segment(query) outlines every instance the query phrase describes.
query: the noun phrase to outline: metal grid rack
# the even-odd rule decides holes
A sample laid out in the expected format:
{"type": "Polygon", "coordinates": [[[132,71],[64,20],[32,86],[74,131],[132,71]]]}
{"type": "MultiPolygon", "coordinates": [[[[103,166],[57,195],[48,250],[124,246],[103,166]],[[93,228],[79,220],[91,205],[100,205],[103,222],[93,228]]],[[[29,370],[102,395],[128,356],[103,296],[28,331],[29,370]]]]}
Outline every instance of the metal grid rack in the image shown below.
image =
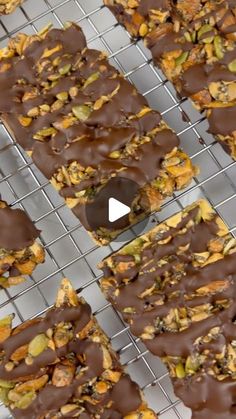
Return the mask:
{"type": "MultiPolygon", "coordinates": [[[[92,306],[100,323],[111,338],[114,348],[119,351],[123,364],[127,366],[129,372],[144,390],[146,399],[159,415],[161,419],[190,419],[191,412],[175,397],[166,369],[159,360],[148,352],[139,339],[135,339],[114,309],[105,301],[99,288],[98,281],[102,274],[95,267],[100,260],[128,240],[135,237],[139,229],[134,228],[122,235],[120,242],[101,248],[96,247],[84,229],[65,206],[62,200],[19,147],[14,142],[4,127],[0,125],[0,190],[3,197],[13,206],[25,209],[42,232],[40,239],[46,250],[47,255],[45,264],[37,268],[30,281],[9,290],[0,291],[0,317],[11,312],[16,312],[16,324],[30,318],[44,313],[53,302],[60,277],[67,276],[92,306]]],[[[8,38],[20,31],[32,34],[51,22],[56,27],[62,27],[66,21],[72,20],[80,24],[86,35],[89,47],[107,51],[112,63],[122,71],[138,88],[147,98],[152,107],[160,111],[167,122],[179,134],[183,148],[189,153],[195,164],[200,167],[201,173],[188,189],[175,195],[164,204],[162,212],[151,217],[142,228],[147,229],[151,227],[153,221],[161,221],[201,196],[205,196],[223,218],[236,238],[236,227],[233,208],[236,204],[236,165],[207,132],[207,123],[204,117],[197,112],[187,100],[179,101],[171,84],[166,81],[161,72],[152,66],[149,53],[141,42],[133,42],[126,31],[119,26],[113,16],[103,5],[101,0],[28,0],[10,16],[0,17],[0,47],[6,45],[8,38]]],[[[0,418],[9,417],[8,411],[0,405],[0,418]]]]}

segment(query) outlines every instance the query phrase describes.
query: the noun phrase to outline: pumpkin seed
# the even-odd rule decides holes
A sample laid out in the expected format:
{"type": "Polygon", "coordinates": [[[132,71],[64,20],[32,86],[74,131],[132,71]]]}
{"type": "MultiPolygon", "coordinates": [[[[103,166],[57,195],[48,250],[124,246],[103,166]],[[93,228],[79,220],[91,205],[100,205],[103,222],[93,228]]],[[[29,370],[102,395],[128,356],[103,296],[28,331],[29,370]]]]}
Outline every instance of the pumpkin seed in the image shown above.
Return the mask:
{"type": "Polygon", "coordinates": [[[123,309],[124,314],[125,313],[134,314],[136,311],[134,307],[127,307],[123,309]]]}
{"type": "Polygon", "coordinates": [[[213,41],[214,37],[212,36],[207,37],[203,39],[201,39],[203,35],[207,33],[207,32],[211,32],[213,29],[211,25],[207,24],[206,24],[202,26],[198,32],[198,40],[200,40],[205,43],[211,43],[213,41]]]}
{"type": "Polygon", "coordinates": [[[192,42],[191,36],[189,32],[185,32],[184,35],[185,39],[189,42],[192,42]]]}
{"type": "MultiPolygon", "coordinates": [[[[57,132],[57,130],[55,128],[51,127],[49,128],[43,129],[37,132],[36,136],[45,137],[51,136],[56,134],[57,132]]],[[[35,139],[35,136],[34,137],[35,139]]]]}
{"type": "Polygon", "coordinates": [[[62,92],[60,93],[59,93],[56,95],[57,99],[58,99],[63,102],[68,100],[68,93],[66,92],[62,92]]]}
{"type": "Polygon", "coordinates": [[[91,110],[89,106],[83,105],[79,105],[81,106],[74,106],[72,109],[72,111],[76,118],[82,121],[82,122],[86,121],[89,117],[91,113],[91,110]]]}
{"type": "Polygon", "coordinates": [[[236,72],[236,59],[235,59],[230,63],[228,65],[228,69],[232,72],[236,72]]]}
{"type": "Polygon", "coordinates": [[[199,367],[199,363],[196,358],[195,360],[193,357],[189,356],[186,361],[185,368],[186,373],[193,373],[197,371],[199,367]]]}
{"type": "Polygon", "coordinates": [[[176,376],[181,379],[185,377],[186,375],[184,367],[182,363],[180,361],[176,366],[176,376]]]}
{"type": "Polygon", "coordinates": [[[42,334],[40,334],[36,336],[29,344],[28,352],[31,356],[36,357],[39,355],[47,348],[49,340],[46,335],[42,334]]]}
{"type": "Polygon", "coordinates": [[[218,59],[222,59],[224,55],[223,51],[223,47],[222,40],[220,36],[215,36],[214,41],[214,47],[216,55],[218,59]]]}
{"type": "Polygon", "coordinates": [[[98,72],[91,74],[85,82],[83,86],[83,88],[85,88],[90,84],[97,80],[100,77],[100,73],[98,72]]]}
{"type": "Polygon", "coordinates": [[[31,124],[32,120],[32,118],[30,117],[19,116],[18,119],[20,123],[23,127],[27,127],[31,124]]]}
{"type": "Polygon", "coordinates": [[[28,407],[32,402],[36,395],[35,396],[35,392],[31,391],[23,395],[20,399],[20,400],[15,403],[15,406],[20,409],[24,409],[28,408],[28,407]]]}
{"type": "Polygon", "coordinates": [[[192,42],[195,43],[196,41],[197,36],[197,32],[195,30],[192,34],[191,39],[192,37],[192,42]]]}
{"type": "Polygon", "coordinates": [[[183,64],[187,59],[189,55],[190,54],[186,51],[187,52],[183,52],[179,57],[175,59],[175,62],[176,66],[183,64]]]}
{"type": "Polygon", "coordinates": [[[14,383],[12,383],[12,382],[0,379],[0,388],[10,389],[14,387],[14,383]]]}

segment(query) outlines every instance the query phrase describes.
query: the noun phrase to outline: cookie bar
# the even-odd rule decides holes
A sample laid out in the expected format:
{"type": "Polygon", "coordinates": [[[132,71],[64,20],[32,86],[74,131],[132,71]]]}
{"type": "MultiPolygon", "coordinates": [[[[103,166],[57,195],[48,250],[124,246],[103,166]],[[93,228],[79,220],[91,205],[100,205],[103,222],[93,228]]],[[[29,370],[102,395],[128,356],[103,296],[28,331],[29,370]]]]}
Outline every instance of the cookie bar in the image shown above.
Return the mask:
{"type": "Polygon", "coordinates": [[[160,356],[169,369],[176,393],[193,412],[193,418],[218,419],[223,417],[234,418],[236,413],[235,407],[236,375],[236,327],[235,323],[236,313],[235,295],[236,289],[236,242],[219,216],[214,212],[206,201],[200,200],[157,226],[149,232],[138,238],[104,260],[100,266],[105,274],[101,282],[101,286],[107,298],[129,324],[133,335],[140,337],[150,351],[155,355],[160,356]]]}
{"type": "Polygon", "coordinates": [[[201,111],[205,110],[209,124],[209,132],[213,134],[231,156],[236,159],[236,86],[235,82],[236,66],[236,5],[234,1],[226,0],[215,1],[195,0],[190,2],[186,0],[181,0],[174,2],[166,0],[161,1],[123,0],[105,0],[105,4],[111,9],[119,21],[126,26],[127,30],[133,35],[143,37],[146,45],[152,52],[154,63],[160,67],[168,79],[173,82],[179,94],[192,100],[196,108],[201,111]]]}
{"type": "Polygon", "coordinates": [[[164,198],[172,194],[174,190],[183,188],[188,185],[196,171],[187,155],[179,149],[179,140],[162,119],[159,113],[149,108],[145,98],[137,92],[136,88],[122,77],[116,69],[110,65],[104,53],[87,48],[86,41],[81,29],[76,24],[70,24],[66,29],[47,29],[38,35],[29,36],[22,34],[11,40],[7,48],[0,51],[0,87],[2,92],[0,100],[0,111],[3,121],[19,144],[30,154],[35,164],[60,193],[74,213],[99,244],[105,244],[124,230],[151,212],[159,209],[164,198]],[[119,189],[121,197],[126,194],[130,196],[131,213],[113,227],[104,214],[99,217],[104,198],[111,196],[113,191],[119,189]],[[127,181],[132,183],[129,194],[126,187],[127,181]],[[92,216],[88,218],[88,213],[93,212],[92,216]]]}
{"type": "Polygon", "coordinates": [[[25,212],[19,209],[13,209],[8,206],[6,202],[0,200],[0,287],[6,288],[15,285],[17,285],[25,281],[25,275],[31,275],[37,265],[44,262],[44,251],[41,245],[36,240],[40,233],[40,231],[36,229],[33,223],[26,214],[25,212]]]}
{"type": "Polygon", "coordinates": [[[125,372],[120,363],[118,356],[112,349],[108,339],[91,313],[91,308],[82,298],[78,298],[69,281],[65,278],[61,284],[54,307],[47,312],[44,318],[37,318],[26,322],[12,330],[12,315],[0,321],[0,345],[1,351],[0,374],[0,394],[4,404],[8,406],[14,418],[35,419],[79,418],[84,419],[90,418],[137,419],[141,417],[145,419],[153,419],[157,418],[156,414],[148,408],[142,397],[140,389],[125,372]]]}
{"type": "Polygon", "coordinates": [[[22,4],[24,0],[0,0],[0,15],[4,15],[12,13],[16,8],[22,4]]]}

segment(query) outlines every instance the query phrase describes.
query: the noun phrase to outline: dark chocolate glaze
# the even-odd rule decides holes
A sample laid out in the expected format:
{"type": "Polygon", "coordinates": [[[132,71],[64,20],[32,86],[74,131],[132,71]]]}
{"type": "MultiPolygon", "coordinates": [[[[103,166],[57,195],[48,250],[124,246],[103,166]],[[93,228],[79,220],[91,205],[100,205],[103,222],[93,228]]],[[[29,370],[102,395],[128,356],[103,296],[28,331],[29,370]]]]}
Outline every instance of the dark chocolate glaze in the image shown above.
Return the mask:
{"type": "Polygon", "coordinates": [[[19,209],[13,209],[9,207],[0,208],[0,248],[2,248],[10,251],[15,250],[21,250],[33,244],[35,240],[39,235],[40,231],[36,229],[33,223],[30,219],[25,212],[19,209]]]}
{"type": "Polygon", "coordinates": [[[236,339],[236,327],[235,323],[236,307],[234,303],[236,298],[236,253],[225,255],[224,258],[200,268],[194,267],[192,263],[192,254],[207,252],[209,244],[217,235],[219,228],[215,218],[210,221],[203,221],[190,227],[189,222],[197,217],[197,206],[189,212],[175,228],[171,227],[169,231],[162,233],[140,252],[140,264],[133,264],[134,259],[132,255],[119,253],[112,256],[113,264],[124,263],[128,267],[115,271],[104,263],[104,277],[116,280],[110,283],[110,288],[105,286],[107,298],[122,315],[125,321],[129,322],[131,331],[134,335],[142,338],[151,325],[156,329],[152,338],[143,338],[145,345],[153,354],[165,359],[172,356],[184,359],[193,354],[200,354],[206,350],[210,351],[206,362],[199,373],[184,379],[173,379],[176,394],[193,410],[193,418],[199,419],[220,418],[225,417],[230,419],[235,417],[235,394],[236,384],[233,379],[218,380],[204,373],[215,359],[215,355],[221,353],[226,345],[236,339]],[[205,319],[189,323],[183,330],[170,330],[162,324],[162,320],[167,317],[171,310],[183,308],[191,309],[208,303],[214,308],[213,312],[205,319]],[[224,285],[216,291],[205,294],[198,293],[199,289],[219,281],[224,281],[224,285]],[[220,330],[217,338],[203,344],[198,342],[198,338],[207,335],[216,326],[220,330]],[[218,307],[218,301],[226,300],[230,303],[225,309],[218,307]],[[141,298],[140,296],[156,284],[156,290],[141,298]],[[171,237],[167,244],[158,245],[157,241],[171,237]],[[178,254],[178,249],[183,248],[189,244],[188,248],[182,253],[178,254]],[[160,260],[166,260],[166,264],[157,265],[160,260]],[[166,272],[171,273],[171,277],[166,281],[166,272]],[[127,307],[132,308],[133,312],[128,312],[127,307]],[[177,234],[186,227],[182,234],[177,234]],[[171,281],[176,276],[177,280],[171,281]]]}

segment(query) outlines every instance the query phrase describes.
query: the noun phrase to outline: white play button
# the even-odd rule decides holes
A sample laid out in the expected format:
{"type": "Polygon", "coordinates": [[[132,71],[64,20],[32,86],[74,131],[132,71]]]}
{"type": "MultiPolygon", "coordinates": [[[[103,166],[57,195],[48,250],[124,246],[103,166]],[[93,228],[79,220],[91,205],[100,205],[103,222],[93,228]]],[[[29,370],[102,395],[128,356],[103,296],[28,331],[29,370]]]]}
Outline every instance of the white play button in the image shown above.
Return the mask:
{"type": "Polygon", "coordinates": [[[108,214],[109,218],[109,222],[114,222],[123,217],[131,212],[131,211],[130,207],[126,205],[114,198],[109,198],[109,210],[108,214]]]}

